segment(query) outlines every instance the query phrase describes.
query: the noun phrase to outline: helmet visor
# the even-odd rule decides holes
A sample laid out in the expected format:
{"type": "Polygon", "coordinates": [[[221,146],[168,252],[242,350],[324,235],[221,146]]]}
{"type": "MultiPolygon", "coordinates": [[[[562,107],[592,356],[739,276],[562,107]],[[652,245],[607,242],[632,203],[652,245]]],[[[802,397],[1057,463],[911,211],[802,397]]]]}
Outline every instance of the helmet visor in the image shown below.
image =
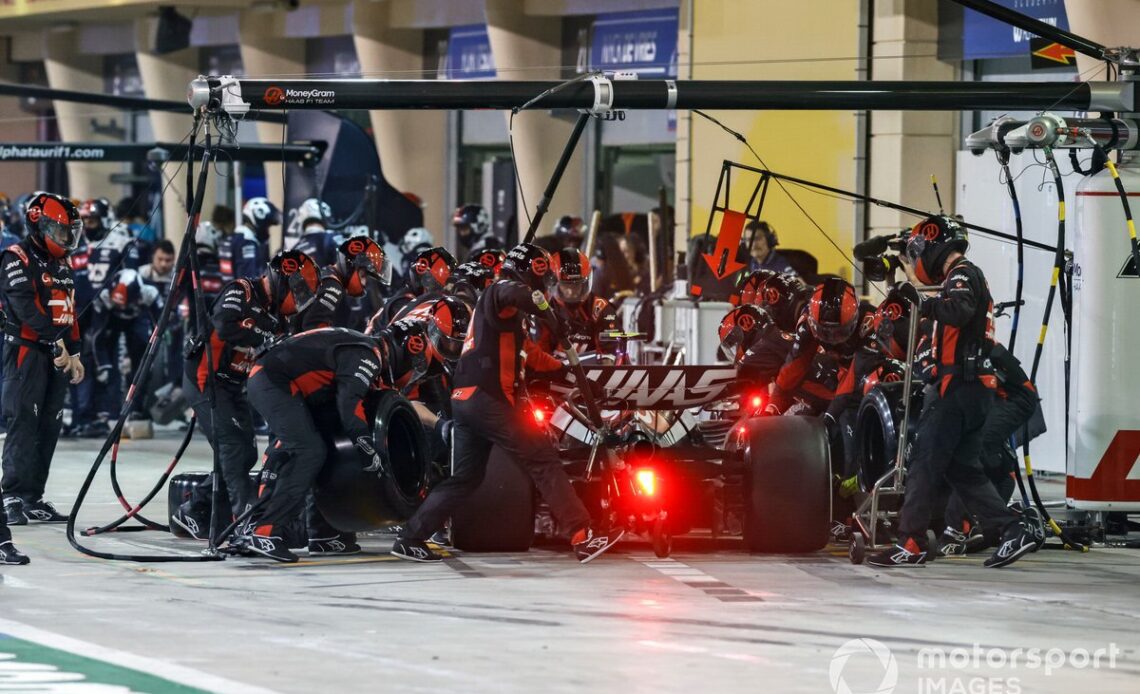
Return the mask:
{"type": "Polygon", "coordinates": [[[69,251],[74,250],[78,244],[82,229],[78,222],[70,223],[63,223],[47,217],[40,220],[40,229],[43,236],[57,245],[69,251]]]}
{"type": "Polygon", "coordinates": [[[581,303],[585,299],[589,292],[589,282],[587,278],[581,278],[574,280],[560,280],[557,287],[558,295],[563,302],[571,304],[581,303]]]}
{"type": "Polygon", "coordinates": [[[457,360],[462,352],[463,346],[465,339],[465,335],[447,336],[443,332],[434,321],[428,321],[428,328],[429,337],[436,351],[447,361],[453,361],[457,360]]]}
{"type": "Polygon", "coordinates": [[[728,361],[734,363],[737,361],[738,353],[743,341],[744,335],[742,328],[735,325],[721,341],[719,349],[722,357],[728,361]]]}
{"type": "Polygon", "coordinates": [[[816,339],[825,344],[830,345],[837,345],[843,343],[853,334],[856,322],[852,320],[849,324],[835,323],[823,323],[809,319],[809,326],[816,339]]]}

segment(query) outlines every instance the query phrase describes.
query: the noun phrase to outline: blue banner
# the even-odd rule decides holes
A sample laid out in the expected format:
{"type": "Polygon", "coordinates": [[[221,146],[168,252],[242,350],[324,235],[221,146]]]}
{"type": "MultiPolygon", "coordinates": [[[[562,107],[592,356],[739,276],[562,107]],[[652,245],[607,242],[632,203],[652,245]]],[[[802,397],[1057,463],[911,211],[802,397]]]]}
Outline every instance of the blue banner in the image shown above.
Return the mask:
{"type": "Polygon", "coordinates": [[[486,26],[479,24],[457,27],[453,27],[450,31],[447,52],[447,79],[480,79],[495,78],[496,71],[486,26]]]}
{"type": "Polygon", "coordinates": [[[652,76],[658,78],[677,77],[678,9],[664,9],[599,15],[594,22],[590,50],[590,68],[611,71],[631,71],[647,77],[652,76]]]}
{"type": "MultiPolygon", "coordinates": [[[[973,11],[966,9],[963,18],[963,60],[1024,56],[1030,56],[1029,42],[1035,35],[973,11]]],[[[1067,31],[1069,27],[1063,0],[996,0],[998,4],[1067,31]]]]}

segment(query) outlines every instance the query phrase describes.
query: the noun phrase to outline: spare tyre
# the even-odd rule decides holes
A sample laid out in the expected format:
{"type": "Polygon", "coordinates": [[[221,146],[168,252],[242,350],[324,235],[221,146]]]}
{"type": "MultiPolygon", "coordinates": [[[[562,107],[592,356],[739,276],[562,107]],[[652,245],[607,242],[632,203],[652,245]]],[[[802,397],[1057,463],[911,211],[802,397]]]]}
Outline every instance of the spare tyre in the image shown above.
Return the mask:
{"type": "Polygon", "coordinates": [[[491,451],[484,480],[477,489],[452,516],[451,539],[453,546],[463,551],[494,552],[526,552],[533,543],[535,523],[535,496],[533,483],[527,471],[502,449],[496,446],[491,451]]]}
{"type": "Polygon", "coordinates": [[[868,493],[874,484],[891,468],[897,456],[898,440],[899,403],[901,399],[901,388],[876,386],[867,393],[860,404],[856,418],[855,443],[859,461],[858,479],[861,490],[868,493]]]}
{"type": "Polygon", "coordinates": [[[830,450],[826,428],[819,418],[795,416],[756,417],[748,421],[743,456],[745,467],[744,540],[750,551],[772,553],[803,553],[817,551],[826,546],[831,515],[831,471],[830,450]]]}
{"type": "Polygon", "coordinates": [[[343,435],[333,438],[326,462],[319,474],[314,489],[314,496],[318,508],[331,525],[342,532],[357,532],[374,530],[402,523],[412,515],[426,496],[431,460],[423,426],[411,402],[395,391],[387,390],[369,398],[365,411],[372,416],[374,446],[381,458],[383,466],[381,472],[365,472],[364,462],[350,440],[343,435]]]}

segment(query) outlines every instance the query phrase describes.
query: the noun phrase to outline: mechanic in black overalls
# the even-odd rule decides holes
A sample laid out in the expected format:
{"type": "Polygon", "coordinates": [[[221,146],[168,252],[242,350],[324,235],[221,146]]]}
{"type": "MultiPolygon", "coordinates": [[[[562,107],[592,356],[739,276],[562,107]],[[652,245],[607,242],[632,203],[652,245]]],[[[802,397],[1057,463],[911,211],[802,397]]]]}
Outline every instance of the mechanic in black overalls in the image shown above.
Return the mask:
{"type": "MultiPolygon", "coordinates": [[[[282,530],[298,517],[328,455],[318,422],[329,422],[325,413],[336,411],[342,432],[353,442],[364,470],[380,470],[381,461],[373,445],[372,429],[365,412],[365,399],[371,391],[383,389],[383,358],[376,340],[361,333],[339,328],[325,328],[305,332],[286,339],[257,359],[248,379],[249,400],[268,424],[275,437],[267,453],[258,502],[248,522],[253,529],[248,547],[253,552],[281,562],[295,562],[299,559],[287,546],[282,530]]],[[[308,505],[309,553],[332,554],[352,554],[361,551],[353,533],[340,533],[334,537],[321,537],[330,529],[313,504],[308,505]]]]}
{"type": "Polygon", "coordinates": [[[492,447],[498,445],[528,470],[561,527],[568,529],[579,561],[588,562],[616,543],[624,531],[597,532],[590,527],[590,516],[574,490],[551,443],[544,434],[526,422],[528,417],[515,400],[524,370],[549,374],[566,374],[566,366],[541,350],[527,335],[526,318],[532,315],[552,321],[550,310],[541,310],[534,301],[545,303],[556,281],[547,252],[533,244],[521,244],[510,251],[502,267],[503,278],[485,290],[476,306],[467,340],[455,372],[452,405],[454,413],[452,475],[434,488],[417,512],[405,525],[391,552],[399,558],[420,562],[441,561],[441,557],[425,544],[459,505],[477,489],[483,479],[492,447]]]}
{"type": "MultiPolygon", "coordinates": [[[[203,330],[193,338],[186,352],[183,389],[209,442],[217,448],[222,477],[220,487],[229,500],[229,509],[216,509],[220,529],[248,508],[256,496],[248,474],[257,463],[255,432],[244,388],[256,351],[282,334],[289,318],[306,309],[315,300],[319,273],[312,260],[298,250],[277,254],[264,276],[257,279],[239,278],[226,284],[219,298],[210,309],[210,320],[203,330]],[[212,374],[214,378],[215,405],[211,409],[207,396],[208,380],[212,374]],[[208,340],[211,354],[205,349],[208,340]]],[[[210,519],[212,479],[208,477],[194,487],[190,497],[171,516],[171,520],[196,539],[207,539],[210,519]]]]}
{"type": "Polygon", "coordinates": [[[364,331],[371,316],[382,307],[383,292],[391,282],[392,266],[382,248],[374,241],[366,237],[359,236],[346,239],[337,249],[336,263],[321,269],[321,281],[316,301],[304,316],[302,331],[323,327],[343,327],[358,331],[364,331]]]}
{"type": "Polygon", "coordinates": [[[952,217],[933,216],[914,225],[907,244],[905,272],[924,285],[943,284],[939,295],[924,300],[912,282],[904,282],[898,288],[901,296],[919,307],[920,316],[934,320],[932,331],[933,380],[927,394],[910,455],[903,506],[900,512],[898,544],[867,559],[869,564],[885,567],[922,565],[928,560],[926,535],[936,497],[947,482],[971,514],[978,518],[991,541],[1001,535],[1000,545],[985,565],[992,568],[1007,565],[1037,546],[1032,525],[1009,508],[998,495],[979,462],[981,432],[991,406],[996,380],[989,358],[993,332],[993,302],[982,271],[965,257],[968,242],[964,228],[952,217]]]}
{"type": "MultiPolygon", "coordinates": [[[[566,248],[552,255],[552,268],[558,281],[552,306],[562,330],[570,342],[579,352],[612,353],[619,343],[613,339],[606,339],[604,333],[618,330],[618,320],[616,311],[610,302],[590,291],[591,266],[585,254],[576,248],[566,248]]],[[[560,350],[557,339],[550,327],[539,323],[537,341],[544,351],[553,354],[560,350]]]]}
{"type": "MultiPolygon", "coordinates": [[[[3,447],[3,477],[1,483],[7,525],[25,525],[29,520],[41,522],[65,522],[69,519],[43,497],[61,426],[62,409],[68,381],[79,383],[86,374],[78,354],[81,343],[74,302],[74,282],[67,255],[76,248],[81,232],[78,210],[69,200],[50,193],[39,193],[26,204],[25,221],[29,235],[0,254],[0,286],[6,307],[3,408],[7,423],[7,435],[3,447]]],[[[25,563],[12,548],[4,553],[16,563],[25,563]]],[[[0,530],[0,543],[11,541],[6,530],[0,530]]]]}

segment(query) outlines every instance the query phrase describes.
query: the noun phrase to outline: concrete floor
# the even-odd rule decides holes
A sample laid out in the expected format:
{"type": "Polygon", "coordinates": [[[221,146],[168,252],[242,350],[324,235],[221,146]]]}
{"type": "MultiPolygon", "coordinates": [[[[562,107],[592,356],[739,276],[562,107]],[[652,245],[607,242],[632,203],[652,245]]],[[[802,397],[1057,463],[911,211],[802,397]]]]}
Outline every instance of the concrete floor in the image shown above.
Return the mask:
{"type": "MultiPolygon", "coordinates": [[[[197,564],[140,564],[89,559],[68,547],[61,525],[15,528],[17,544],[33,557],[31,566],[0,569],[0,691],[124,691],[96,687],[115,683],[135,691],[330,692],[369,691],[616,691],[880,692],[1140,692],[1140,552],[1107,548],[1083,555],[1044,550],[1005,570],[983,570],[980,557],[942,560],[922,569],[887,571],[849,564],[842,549],[807,557],[754,556],[697,540],[681,544],[670,561],[655,560],[646,542],[628,541],[589,566],[579,566],[567,552],[547,549],[516,555],[464,555],[435,566],[410,565],[387,557],[390,536],[363,537],[365,555],[284,565],[253,559],[197,564]]],[[[125,443],[122,463],[125,492],[133,501],[156,479],[174,447],[173,432],[151,441],[125,443]]],[[[49,486],[49,498],[68,508],[93,458],[95,443],[62,442],[49,486]]],[[[148,532],[92,540],[92,545],[114,551],[194,551],[199,545],[148,532]]],[[[118,515],[104,469],[80,517],[80,528],[118,515]]],[[[207,450],[195,444],[180,469],[207,468],[207,450]]],[[[155,519],[165,519],[165,492],[149,508],[155,519]]]]}

